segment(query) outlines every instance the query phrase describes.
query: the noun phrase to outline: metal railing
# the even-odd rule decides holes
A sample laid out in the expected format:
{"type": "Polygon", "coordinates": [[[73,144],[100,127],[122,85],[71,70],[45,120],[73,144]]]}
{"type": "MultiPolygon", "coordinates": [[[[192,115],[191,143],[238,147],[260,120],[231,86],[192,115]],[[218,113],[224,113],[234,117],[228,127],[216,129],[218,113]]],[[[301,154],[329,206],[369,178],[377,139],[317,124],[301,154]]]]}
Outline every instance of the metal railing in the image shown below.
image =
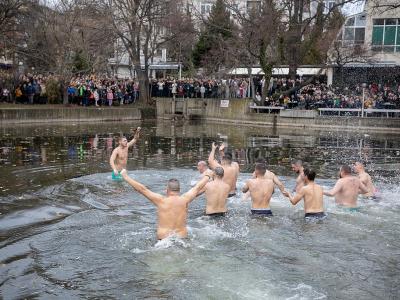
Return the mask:
{"type": "Polygon", "coordinates": [[[358,117],[388,117],[386,118],[393,117],[400,117],[400,109],[366,109],[362,110],[361,108],[318,108],[319,114],[321,116],[328,112],[330,116],[333,113],[338,116],[353,116],[356,112],[358,117]]]}

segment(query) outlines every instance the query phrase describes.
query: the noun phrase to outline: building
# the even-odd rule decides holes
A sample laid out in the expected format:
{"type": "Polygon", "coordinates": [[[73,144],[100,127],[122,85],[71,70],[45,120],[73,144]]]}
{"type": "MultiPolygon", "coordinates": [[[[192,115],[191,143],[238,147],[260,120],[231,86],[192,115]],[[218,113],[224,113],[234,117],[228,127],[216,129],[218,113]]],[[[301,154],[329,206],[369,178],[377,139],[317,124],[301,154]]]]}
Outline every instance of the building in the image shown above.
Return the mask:
{"type": "Polygon", "coordinates": [[[347,13],[345,22],[337,38],[336,42],[340,47],[330,50],[329,55],[332,65],[328,73],[328,83],[334,83],[339,70],[340,61],[336,61],[336,54],[340,52],[343,62],[342,66],[346,82],[350,82],[353,80],[367,82],[378,81],[378,83],[395,82],[400,82],[400,7],[396,8],[384,7],[381,5],[393,4],[393,1],[360,1],[352,6],[347,5],[348,10],[344,9],[344,13],[347,13]]]}

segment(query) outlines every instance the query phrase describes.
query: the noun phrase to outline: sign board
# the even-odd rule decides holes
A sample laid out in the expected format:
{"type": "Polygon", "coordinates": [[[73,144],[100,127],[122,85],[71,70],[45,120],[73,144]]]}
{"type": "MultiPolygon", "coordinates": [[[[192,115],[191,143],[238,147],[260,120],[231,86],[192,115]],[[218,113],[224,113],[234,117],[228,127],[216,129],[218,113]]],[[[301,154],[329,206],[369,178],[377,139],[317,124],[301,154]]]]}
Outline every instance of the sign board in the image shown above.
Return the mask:
{"type": "Polygon", "coordinates": [[[229,100],[221,100],[220,103],[220,107],[223,108],[228,108],[229,106],[229,100]]]}

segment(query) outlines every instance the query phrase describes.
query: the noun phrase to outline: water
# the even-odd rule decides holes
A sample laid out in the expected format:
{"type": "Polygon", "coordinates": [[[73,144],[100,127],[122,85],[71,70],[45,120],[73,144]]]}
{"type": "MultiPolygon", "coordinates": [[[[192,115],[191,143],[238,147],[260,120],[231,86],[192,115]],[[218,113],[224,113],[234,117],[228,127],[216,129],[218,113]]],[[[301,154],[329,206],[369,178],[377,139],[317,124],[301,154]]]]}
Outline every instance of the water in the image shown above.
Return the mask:
{"type": "Polygon", "coordinates": [[[180,179],[183,190],[187,190],[193,178],[197,177],[194,167],[198,159],[206,159],[212,141],[227,141],[241,167],[238,187],[248,179],[256,157],[267,157],[270,169],[278,173],[286,186],[292,190],[295,176],[290,169],[290,159],[301,158],[318,170],[318,182],[328,188],[334,185],[339,164],[362,159],[367,161],[384,199],[378,203],[368,200],[361,200],[362,212],[350,213],[336,207],[332,198],[324,198],[328,217],[323,223],[304,223],[302,204],[293,208],[277,189],[270,204],[275,216],[269,220],[252,219],[249,215],[250,203],[235,197],[228,202],[229,214],[223,221],[211,220],[204,216],[205,201],[202,196],[190,204],[188,221],[189,238],[156,241],[156,210],[146,199],[133,191],[127,184],[112,182],[108,162],[115,138],[122,133],[129,135],[130,130],[140,124],[85,124],[70,126],[31,126],[2,128],[0,134],[0,296],[5,299],[144,299],[396,299],[400,297],[398,286],[400,271],[400,221],[399,188],[400,140],[398,135],[384,135],[375,133],[280,130],[212,124],[141,123],[144,132],[139,144],[129,152],[129,174],[157,192],[163,193],[167,179],[174,177],[180,179]]]}

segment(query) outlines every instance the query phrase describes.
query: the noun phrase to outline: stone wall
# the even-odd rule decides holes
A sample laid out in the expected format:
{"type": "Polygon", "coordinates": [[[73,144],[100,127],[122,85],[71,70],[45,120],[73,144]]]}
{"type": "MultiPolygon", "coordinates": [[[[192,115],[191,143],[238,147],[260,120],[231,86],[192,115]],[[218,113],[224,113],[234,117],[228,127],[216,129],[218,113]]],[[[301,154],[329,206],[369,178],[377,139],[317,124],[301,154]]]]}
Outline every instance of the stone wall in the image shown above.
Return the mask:
{"type": "Polygon", "coordinates": [[[370,118],[352,117],[319,116],[317,111],[309,110],[284,110],[274,114],[252,112],[249,107],[252,101],[251,99],[237,99],[229,100],[229,107],[221,107],[221,99],[191,99],[179,100],[178,104],[174,106],[174,101],[170,98],[157,98],[157,118],[162,119],[171,119],[177,114],[181,114],[187,119],[197,116],[205,120],[224,123],[244,124],[259,125],[269,127],[287,127],[299,129],[311,129],[320,128],[326,129],[361,130],[372,129],[377,131],[392,132],[400,132],[400,119],[390,118],[370,118]]]}
{"type": "Polygon", "coordinates": [[[141,120],[141,112],[139,108],[125,106],[119,107],[106,107],[102,108],[92,107],[65,107],[61,106],[43,107],[38,105],[36,106],[20,106],[13,108],[0,108],[0,124],[31,123],[68,122],[109,121],[116,121],[137,120],[141,120]]]}

